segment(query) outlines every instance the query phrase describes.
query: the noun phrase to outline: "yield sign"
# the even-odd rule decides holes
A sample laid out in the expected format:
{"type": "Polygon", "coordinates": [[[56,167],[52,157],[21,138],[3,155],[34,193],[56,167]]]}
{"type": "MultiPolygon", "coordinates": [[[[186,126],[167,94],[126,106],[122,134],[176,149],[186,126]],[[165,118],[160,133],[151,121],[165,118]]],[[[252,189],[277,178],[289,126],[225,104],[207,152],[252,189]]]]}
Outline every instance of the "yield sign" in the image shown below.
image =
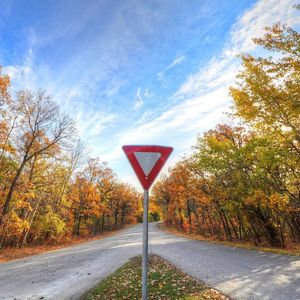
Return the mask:
{"type": "Polygon", "coordinates": [[[127,145],[122,147],[140,182],[144,189],[144,190],[148,190],[150,188],[156,177],[164,165],[173,150],[173,147],[155,146],[149,145],[143,146],[131,145],[127,145]]]}

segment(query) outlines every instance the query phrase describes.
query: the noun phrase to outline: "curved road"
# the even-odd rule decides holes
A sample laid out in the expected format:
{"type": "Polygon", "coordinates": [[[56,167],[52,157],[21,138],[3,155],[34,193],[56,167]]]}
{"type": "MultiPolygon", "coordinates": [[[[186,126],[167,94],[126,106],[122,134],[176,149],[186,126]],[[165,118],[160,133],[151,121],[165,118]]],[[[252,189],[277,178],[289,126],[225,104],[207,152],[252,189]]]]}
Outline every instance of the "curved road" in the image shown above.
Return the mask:
{"type": "MultiPolygon", "coordinates": [[[[163,257],[195,277],[204,281],[208,284],[217,288],[235,299],[275,299],[289,300],[300,299],[300,258],[241,249],[192,240],[165,233],[159,230],[155,223],[149,225],[150,251],[163,257]]],[[[142,225],[140,224],[122,231],[111,237],[50,252],[0,264],[0,299],[76,299],[86,291],[106,276],[114,271],[131,257],[141,254],[142,225]]]]}

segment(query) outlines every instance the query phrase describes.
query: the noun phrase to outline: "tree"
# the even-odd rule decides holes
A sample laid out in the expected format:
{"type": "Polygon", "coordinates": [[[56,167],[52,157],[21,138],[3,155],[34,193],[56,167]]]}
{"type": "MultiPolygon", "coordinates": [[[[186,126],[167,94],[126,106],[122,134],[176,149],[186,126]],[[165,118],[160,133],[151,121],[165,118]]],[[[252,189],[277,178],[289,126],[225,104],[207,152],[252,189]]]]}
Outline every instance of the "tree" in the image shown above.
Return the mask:
{"type": "Polygon", "coordinates": [[[84,164],[80,164],[84,149],[82,142],[78,140],[73,121],[65,114],[61,113],[58,107],[44,91],[17,91],[15,98],[10,95],[10,81],[8,76],[2,75],[0,70],[0,224],[0,247],[30,245],[57,241],[63,238],[70,238],[74,235],[97,234],[111,228],[125,224],[135,222],[141,211],[141,196],[130,186],[119,181],[111,168],[107,164],[97,159],[90,159],[84,164]]]}
{"type": "Polygon", "coordinates": [[[67,146],[67,143],[71,140],[75,130],[72,120],[65,114],[61,114],[57,105],[44,92],[40,91],[34,93],[27,91],[20,91],[17,96],[17,100],[14,106],[15,112],[19,117],[17,128],[18,128],[14,135],[14,139],[17,145],[16,150],[19,162],[16,171],[9,188],[2,210],[0,218],[0,226],[2,223],[4,218],[9,210],[9,206],[11,201],[19,179],[26,165],[27,164],[39,156],[48,156],[55,155],[55,151],[60,151],[60,147],[67,146]]]}
{"type": "Polygon", "coordinates": [[[275,24],[274,26],[266,28],[267,32],[263,38],[258,39],[254,39],[255,43],[262,46],[266,49],[276,53],[276,57],[270,57],[264,58],[260,57],[256,58],[248,54],[242,54],[243,70],[239,73],[236,87],[231,87],[230,91],[234,102],[235,115],[243,119],[259,130],[271,133],[293,152],[299,157],[300,153],[300,82],[300,34],[288,27],[280,24],[275,24]]]}
{"type": "Polygon", "coordinates": [[[291,28],[278,23],[271,27],[267,27],[264,38],[254,39],[255,43],[270,51],[276,55],[265,58],[260,57],[256,58],[250,55],[242,55],[243,69],[239,74],[236,86],[231,88],[231,92],[234,102],[234,109],[235,115],[246,121],[251,126],[257,130],[259,135],[264,136],[271,141],[273,141],[273,146],[277,151],[277,157],[281,157],[281,165],[278,169],[276,175],[270,175],[277,186],[277,190],[280,195],[286,193],[291,204],[292,217],[291,223],[298,240],[300,240],[300,217],[299,213],[300,205],[300,185],[299,181],[300,175],[300,105],[300,34],[291,28]]]}
{"type": "Polygon", "coordinates": [[[0,65],[0,107],[4,104],[9,102],[10,100],[10,96],[9,92],[10,82],[9,76],[5,75],[2,75],[2,68],[0,65]]]}

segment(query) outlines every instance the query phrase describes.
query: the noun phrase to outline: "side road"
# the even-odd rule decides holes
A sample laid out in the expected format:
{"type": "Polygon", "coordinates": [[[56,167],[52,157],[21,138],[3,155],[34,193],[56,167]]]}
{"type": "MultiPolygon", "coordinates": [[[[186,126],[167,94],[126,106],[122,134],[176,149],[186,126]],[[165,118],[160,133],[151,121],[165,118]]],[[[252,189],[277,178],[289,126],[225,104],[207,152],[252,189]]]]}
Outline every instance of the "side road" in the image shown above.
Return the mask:
{"type": "MultiPolygon", "coordinates": [[[[199,241],[192,240],[162,232],[154,222],[149,225],[150,243],[150,251],[163,257],[192,275],[219,289],[230,296],[237,299],[300,299],[300,258],[260,252],[235,248],[199,241]]],[[[74,246],[43,254],[33,256],[6,263],[0,264],[0,299],[76,299],[103,278],[114,271],[131,257],[141,254],[142,227],[140,223],[111,237],[74,246]]]]}
{"type": "Polygon", "coordinates": [[[193,276],[220,290],[235,299],[258,299],[273,300],[277,299],[284,300],[300,299],[300,257],[294,256],[289,256],[231,247],[223,245],[189,239],[168,234],[163,234],[157,229],[151,231],[151,250],[163,257],[193,276]]]}

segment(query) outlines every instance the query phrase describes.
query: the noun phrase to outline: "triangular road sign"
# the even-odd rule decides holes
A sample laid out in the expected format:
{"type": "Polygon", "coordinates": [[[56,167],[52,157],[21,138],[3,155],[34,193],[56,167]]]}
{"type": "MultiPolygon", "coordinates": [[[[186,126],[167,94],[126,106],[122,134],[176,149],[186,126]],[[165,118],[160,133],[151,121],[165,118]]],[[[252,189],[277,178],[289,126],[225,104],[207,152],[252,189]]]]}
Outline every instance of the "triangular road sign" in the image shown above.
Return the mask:
{"type": "Polygon", "coordinates": [[[122,147],[122,148],[126,155],[140,182],[144,190],[148,190],[151,186],[157,176],[167,160],[173,150],[172,147],[159,146],[149,145],[127,145],[122,147]]]}

